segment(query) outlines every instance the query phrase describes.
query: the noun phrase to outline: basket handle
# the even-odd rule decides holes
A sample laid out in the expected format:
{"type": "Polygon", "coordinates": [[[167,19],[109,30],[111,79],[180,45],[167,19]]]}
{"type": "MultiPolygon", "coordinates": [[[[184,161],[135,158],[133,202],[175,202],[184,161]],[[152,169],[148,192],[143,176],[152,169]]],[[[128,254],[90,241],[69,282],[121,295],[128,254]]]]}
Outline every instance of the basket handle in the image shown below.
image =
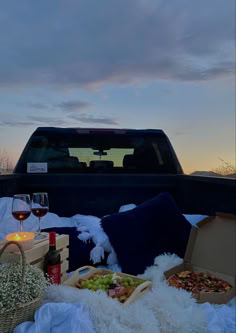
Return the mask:
{"type": "Polygon", "coordinates": [[[92,266],[86,265],[87,266],[83,266],[77,269],[76,272],[76,273],[80,274],[78,273],[84,270],[88,270],[88,272],[95,270],[96,270],[96,268],[92,266]]]}
{"type": "Polygon", "coordinates": [[[14,244],[18,247],[21,253],[22,261],[22,270],[21,283],[21,287],[23,284],[25,272],[26,260],[26,259],[24,251],[22,245],[15,241],[10,241],[6,243],[5,243],[3,247],[0,250],[0,259],[5,250],[9,245],[14,244]]]}

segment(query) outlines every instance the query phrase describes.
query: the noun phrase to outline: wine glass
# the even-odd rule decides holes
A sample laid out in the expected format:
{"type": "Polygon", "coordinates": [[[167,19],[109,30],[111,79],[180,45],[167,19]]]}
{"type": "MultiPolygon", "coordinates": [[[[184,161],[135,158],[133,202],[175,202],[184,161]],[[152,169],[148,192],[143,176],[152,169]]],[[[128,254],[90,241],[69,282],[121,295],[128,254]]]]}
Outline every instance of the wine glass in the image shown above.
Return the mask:
{"type": "Polygon", "coordinates": [[[39,218],[39,226],[38,231],[36,234],[35,239],[42,239],[46,237],[41,233],[41,229],[40,222],[41,218],[46,215],[49,209],[49,205],[48,194],[44,192],[39,192],[37,193],[33,193],[32,197],[31,206],[31,210],[33,214],[34,215],[39,218]]]}
{"type": "Polygon", "coordinates": [[[24,231],[23,230],[23,221],[29,217],[31,213],[30,200],[30,195],[28,194],[17,194],[13,196],[12,207],[12,214],[15,219],[17,219],[20,223],[20,232],[24,231]]]}

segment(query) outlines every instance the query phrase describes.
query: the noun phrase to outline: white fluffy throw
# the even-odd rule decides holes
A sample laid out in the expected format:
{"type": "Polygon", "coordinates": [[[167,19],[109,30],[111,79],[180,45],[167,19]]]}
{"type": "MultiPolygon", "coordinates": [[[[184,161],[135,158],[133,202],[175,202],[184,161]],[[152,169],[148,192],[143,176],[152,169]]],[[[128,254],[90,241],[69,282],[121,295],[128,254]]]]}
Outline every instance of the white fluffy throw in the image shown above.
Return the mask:
{"type": "MultiPolygon", "coordinates": [[[[117,265],[118,263],[116,253],[111,245],[108,237],[104,231],[100,223],[101,219],[97,217],[93,216],[87,216],[78,214],[72,217],[73,222],[77,229],[80,233],[78,238],[86,243],[91,240],[92,240],[95,245],[94,249],[90,253],[90,258],[93,262],[93,264],[99,263],[104,257],[104,251],[109,253],[107,261],[107,265],[117,265]]],[[[121,206],[119,212],[123,212],[132,209],[137,206],[134,204],[129,204],[127,205],[121,206]]]]}
{"type": "Polygon", "coordinates": [[[110,298],[102,291],[93,292],[88,290],[80,290],[69,287],[61,286],[53,286],[48,289],[46,298],[46,302],[55,302],[80,303],[88,306],[95,329],[97,333],[207,333],[207,322],[201,308],[191,296],[192,295],[183,290],[179,290],[173,287],[169,287],[163,277],[163,272],[168,269],[182,262],[177,256],[165,254],[156,258],[153,266],[148,268],[140,277],[152,279],[153,284],[153,288],[132,304],[124,306],[117,301],[110,298]]]}

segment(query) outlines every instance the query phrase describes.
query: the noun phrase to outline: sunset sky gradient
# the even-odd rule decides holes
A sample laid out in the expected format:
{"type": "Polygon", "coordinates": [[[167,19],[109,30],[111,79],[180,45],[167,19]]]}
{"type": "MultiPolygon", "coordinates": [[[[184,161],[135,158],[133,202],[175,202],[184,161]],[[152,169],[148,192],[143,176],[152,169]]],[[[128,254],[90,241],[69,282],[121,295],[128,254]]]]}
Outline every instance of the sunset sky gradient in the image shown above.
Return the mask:
{"type": "Polygon", "coordinates": [[[26,0],[2,0],[1,4],[0,19],[0,150],[5,149],[15,163],[32,132],[40,126],[77,127],[156,128],[163,129],[170,138],[186,174],[196,170],[212,170],[220,165],[220,158],[235,165],[235,0],[209,0],[108,0],[49,0],[34,1],[26,0]]]}

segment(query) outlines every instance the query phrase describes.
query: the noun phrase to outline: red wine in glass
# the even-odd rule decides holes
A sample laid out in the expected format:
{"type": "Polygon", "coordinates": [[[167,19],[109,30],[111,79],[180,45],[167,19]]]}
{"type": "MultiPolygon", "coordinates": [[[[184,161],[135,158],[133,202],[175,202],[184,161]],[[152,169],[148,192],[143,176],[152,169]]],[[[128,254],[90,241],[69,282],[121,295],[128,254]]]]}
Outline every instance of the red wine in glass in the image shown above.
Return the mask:
{"type": "Polygon", "coordinates": [[[27,219],[30,215],[31,214],[30,199],[30,195],[28,194],[18,194],[13,196],[12,207],[12,214],[14,218],[20,222],[20,232],[24,231],[23,230],[23,221],[27,219]]]}
{"type": "Polygon", "coordinates": [[[44,192],[40,192],[36,193],[33,193],[32,197],[31,206],[31,210],[34,216],[35,215],[39,220],[39,228],[37,233],[35,237],[35,239],[41,239],[45,238],[43,234],[41,234],[41,230],[40,221],[42,217],[46,215],[49,209],[49,207],[48,194],[44,192]]]}
{"type": "Polygon", "coordinates": [[[35,216],[40,218],[46,215],[48,211],[48,208],[32,208],[31,210],[34,216],[35,214],[35,216]]]}
{"type": "Polygon", "coordinates": [[[27,219],[29,217],[31,213],[30,211],[13,211],[12,213],[13,217],[19,221],[27,219]]]}

